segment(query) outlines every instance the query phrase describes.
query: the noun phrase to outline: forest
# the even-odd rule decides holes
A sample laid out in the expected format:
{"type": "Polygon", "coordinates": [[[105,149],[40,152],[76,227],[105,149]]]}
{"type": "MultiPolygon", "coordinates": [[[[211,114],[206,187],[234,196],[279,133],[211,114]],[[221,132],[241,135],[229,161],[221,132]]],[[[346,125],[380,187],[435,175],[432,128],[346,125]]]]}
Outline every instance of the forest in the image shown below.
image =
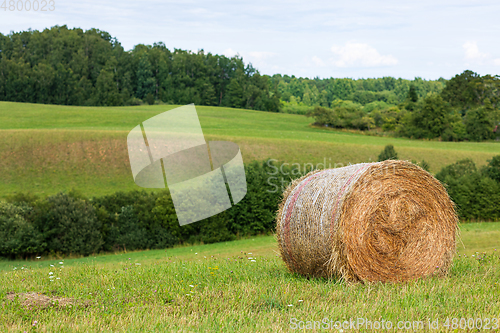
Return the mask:
{"type": "Polygon", "coordinates": [[[189,104],[241,108],[274,112],[296,113],[312,117],[316,126],[363,131],[376,135],[401,136],[420,139],[436,139],[446,141],[478,141],[498,139],[500,118],[500,77],[496,75],[481,76],[469,69],[451,79],[425,80],[418,77],[412,80],[389,77],[360,79],[342,78],[301,78],[281,74],[263,75],[250,63],[245,64],[241,56],[228,57],[221,55],[177,49],[169,50],[162,41],[151,45],[139,44],[127,52],[117,39],[106,32],[96,29],[83,30],[78,28],[70,29],[66,26],[55,26],[42,31],[32,30],[0,35],[0,101],[7,101],[66,105],[111,106],[150,104],[189,104]]]}

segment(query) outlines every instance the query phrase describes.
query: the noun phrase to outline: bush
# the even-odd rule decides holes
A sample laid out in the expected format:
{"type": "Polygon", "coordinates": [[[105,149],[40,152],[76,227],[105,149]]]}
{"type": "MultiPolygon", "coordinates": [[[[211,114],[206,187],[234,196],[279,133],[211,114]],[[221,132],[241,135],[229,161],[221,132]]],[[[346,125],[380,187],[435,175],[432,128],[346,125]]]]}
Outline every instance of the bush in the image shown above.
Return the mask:
{"type": "MultiPolygon", "coordinates": [[[[446,129],[450,127],[451,110],[448,104],[444,102],[440,95],[434,94],[430,94],[420,103],[418,103],[413,111],[408,113],[402,122],[404,124],[400,128],[400,133],[402,135],[419,139],[424,138],[430,139],[439,137],[443,135],[446,129]]],[[[445,135],[449,136],[448,131],[445,135]]]]}
{"type": "Polygon", "coordinates": [[[485,140],[492,139],[494,135],[493,130],[495,126],[490,118],[490,110],[486,107],[479,107],[468,110],[466,116],[466,125],[467,135],[470,140],[475,141],[481,141],[485,140]]]}
{"type": "Polygon", "coordinates": [[[143,227],[141,227],[138,219],[136,214],[135,214],[133,206],[127,206],[122,208],[121,214],[118,215],[117,220],[118,231],[116,241],[117,244],[125,249],[132,250],[149,248],[147,230],[143,227]]]}
{"type": "Polygon", "coordinates": [[[500,160],[500,156],[496,156],[481,172],[477,170],[475,163],[471,159],[466,159],[445,167],[436,175],[437,179],[444,183],[451,198],[456,204],[460,218],[468,220],[498,220],[500,217],[500,183],[496,181],[489,176],[489,172],[495,169],[496,161],[500,160]]]}
{"type": "Polygon", "coordinates": [[[23,256],[37,254],[44,251],[44,245],[42,236],[30,221],[25,220],[25,216],[32,210],[28,205],[17,206],[7,203],[0,202],[0,255],[10,257],[23,256]]]}
{"type": "Polygon", "coordinates": [[[500,217],[500,208],[498,204],[500,201],[500,185],[489,177],[484,177],[478,172],[474,173],[465,175],[457,179],[447,178],[447,188],[450,196],[457,206],[460,218],[468,220],[498,220],[500,217]]]}
{"type": "Polygon", "coordinates": [[[173,223],[159,223],[156,209],[158,204],[158,200],[163,196],[169,196],[168,191],[156,193],[136,190],[128,192],[117,192],[113,194],[97,198],[92,198],[92,203],[97,209],[98,217],[102,224],[102,232],[104,240],[103,250],[108,251],[114,250],[125,247],[127,249],[165,248],[178,243],[179,239],[173,236],[169,229],[173,225],[178,224],[171,200],[166,200],[162,202],[167,207],[171,208],[174,214],[167,217],[173,223]],[[143,238],[140,242],[135,241],[137,237],[132,235],[127,236],[125,229],[134,234],[141,234],[143,238]],[[137,230],[133,225],[137,225],[137,230]]]}
{"type": "Polygon", "coordinates": [[[364,105],[372,103],[376,101],[381,101],[389,104],[393,104],[397,103],[398,98],[393,91],[387,91],[387,90],[376,92],[370,91],[358,90],[351,95],[349,99],[359,104],[364,105]]]}
{"type": "Polygon", "coordinates": [[[467,175],[471,175],[477,172],[476,164],[470,159],[465,159],[455,163],[442,168],[440,172],[436,174],[436,178],[442,182],[447,183],[452,180],[456,180],[462,177],[467,175]]]}
{"type": "Polygon", "coordinates": [[[318,106],[317,106],[312,109],[307,110],[307,117],[313,117],[315,120],[315,125],[325,126],[329,126],[337,121],[334,118],[334,114],[333,110],[318,106]]]}
{"type": "Polygon", "coordinates": [[[133,106],[137,106],[142,105],[145,103],[140,99],[135,97],[131,97],[126,104],[133,106]]]}
{"type": "Polygon", "coordinates": [[[155,103],[155,97],[152,93],[148,93],[145,98],[145,101],[150,105],[154,105],[155,103]]]}
{"type": "Polygon", "coordinates": [[[48,197],[46,201],[35,203],[35,213],[34,220],[36,227],[40,230],[47,245],[47,250],[54,253],[59,252],[65,254],[79,254],[88,255],[99,251],[103,243],[102,235],[100,231],[101,225],[97,217],[95,208],[87,201],[75,198],[63,193],[56,194],[58,195],[48,197]]]}
{"type": "Polygon", "coordinates": [[[230,223],[227,218],[227,210],[217,215],[210,217],[204,221],[200,222],[199,229],[199,241],[206,243],[213,243],[217,242],[228,241],[236,239],[236,235],[230,232],[229,227],[230,223]]]}
{"type": "Polygon", "coordinates": [[[139,245],[134,239],[121,238],[123,243],[125,239],[134,245],[125,245],[128,250],[130,246],[145,248],[162,248],[185,242],[192,243],[197,242],[210,243],[231,240],[238,236],[244,236],[270,232],[274,229],[274,215],[277,210],[282,191],[291,180],[304,174],[300,170],[275,164],[271,159],[261,163],[255,162],[244,166],[247,180],[247,194],[240,202],[226,211],[198,222],[182,226],[179,225],[173,203],[169,191],[150,193],[143,191],[119,192],[99,198],[92,198],[91,202],[96,207],[98,218],[103,223],[102,232],[105,242],[102,249],[108,251],[124,246],[118,240],[123,228],[129,228],[130,221],[139,225],[142,229],[130,231],[135,234],[145,231],[144,238],[139,245]],[[127,205],[131,208],[124,209],[127,205]]]}
{"type": "Polygon", "coordinates": [[[6,202],[11,203],[25,203],[29,205],[32,205],[35,201],[39,199],[39,197],[29,192],[25,193],[15,193],[11,195],[7,195],[6,198],[6,202]]]}
{"type": "Polygon", "coordinates": [[[341,101],[336,102],[337,106],[332,109],[328,109],[323,107],[317,106],[312,109],[308,110],[307,115],[309,117],[314,117],[316,126],[317,125],[338,128],[347,128],[363,130],[367,130],[375,127],[375,122],[373,118],[366,115],[362,110],[360,106],[353,103],[348,103],[341,101]]]}
{"type": "Polygon", "coordinates": [[[494,156],[491,160],[488,160],[488,164],[484,169],[483,171],[485,174],[487,176],[498,182],[500,182],[500,155],[496,155],[498,156],[494,156]]]}
{"type": "Polygon", "coordinates": [[[366,113],[370,113],[373,111],[386,109],[390,107],[391,105],[386,103],[382,101],[376,101],[367,104],[363,107],[363,111],[366,113]]]}
{"type": "Polygon", "coordinates": [[[302,175],[300,171],[274,164],[271,159],[262,163],[254,162],[247,165],[245,169],[247,181],[247,193],[244,199],[227,211],[228,218],[230,222],[229,229],[232,233],[242,235],[254,235],[260,233],[268,232],[274,230],[274,219],[282,193],[284,189],[292,179],[302,175]]]}
{"type": "Polygon", "coordinates": [[[393,145],[386,145],[383,151],[379,154],[378,159],[379,163],[380,161],[391,160],[397,160],[398,158],[398,157],[393,145]]]}

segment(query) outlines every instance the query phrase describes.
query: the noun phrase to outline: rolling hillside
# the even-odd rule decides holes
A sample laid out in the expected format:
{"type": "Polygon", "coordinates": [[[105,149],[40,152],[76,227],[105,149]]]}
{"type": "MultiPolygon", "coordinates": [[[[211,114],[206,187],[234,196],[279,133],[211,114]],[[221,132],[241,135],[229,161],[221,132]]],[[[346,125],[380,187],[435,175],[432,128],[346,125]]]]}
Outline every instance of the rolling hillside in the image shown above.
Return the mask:
{"type": "MultiPolygon", "coordinates": [[[[139,123],[155,115],[176,107],[172,105],[114,107],[82,107],[0,102],[0,197],[22,190],[40,194],[52,194],[64,190],[77,189],[87,195],[99,195],[138,188],[133,181],[127,153],[126,138],[129,131],[139,123]]],[[[432,172],[437,172],[443,166],[468,157],[473,159],[478,166],[484,165],[489,158],[500,153],[500,142],[463,142],[457,143],[368,136],[311,127],[312,119],[303,116],[216,107],[196,106],[206,140],[227,140],[239,143],[245,162],[270,158],[289,163],[311,163],[315,165],[326,161],[326,167],[331,167],[376,160],[378,155],[386,144],[393,144],[401,159],[427,160],[432,172]]]]}

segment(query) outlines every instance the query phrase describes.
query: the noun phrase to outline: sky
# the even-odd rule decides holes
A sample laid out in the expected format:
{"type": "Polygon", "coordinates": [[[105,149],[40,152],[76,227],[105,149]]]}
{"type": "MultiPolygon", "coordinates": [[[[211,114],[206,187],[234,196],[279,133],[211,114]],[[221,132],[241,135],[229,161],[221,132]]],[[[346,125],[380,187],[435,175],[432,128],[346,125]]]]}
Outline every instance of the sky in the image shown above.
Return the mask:
{"type": "MultiPolygon", "coordinates": [[[[8,0],[6,7],[0,8],[0,33],[8,34],[12,31],[41,30],[57,25],[86,29],[95,28],[108,32],[128,50],[140,43],[149,44],[161,41],[171,50],[175,48],[231,56],[239,54],[246,63],[251,63],[262,74],[285,74],[313,78],[343,77],[362,78],[391,76],[412,79],[416,77],[432,80],[442,77],[448,79],[468,69],[483,75],[500,73],[500,19],[500,1],[455,0],[451,1],[429,0],[412,1],[398,0],[381,1],[375,0],[326,1],[322,0],[283,1],[277,0],[230,1],[226,0],[205,1],[197,0],[136,1],[126,0],[117,1],[99,0],[73,1],[48,0],[46,12],[22,9],[10,10],[8,0]]],[[[35,5],[36,0],[22,0],[35,5]]]]}

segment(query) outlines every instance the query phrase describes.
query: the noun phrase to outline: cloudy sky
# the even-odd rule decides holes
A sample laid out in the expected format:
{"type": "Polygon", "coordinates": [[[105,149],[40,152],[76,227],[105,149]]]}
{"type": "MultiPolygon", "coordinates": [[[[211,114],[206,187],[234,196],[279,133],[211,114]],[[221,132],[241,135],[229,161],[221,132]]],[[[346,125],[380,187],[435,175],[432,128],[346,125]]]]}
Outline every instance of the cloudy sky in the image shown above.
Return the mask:
{"type": "Polygon", "coordinates": [[[305,77],[345,77],[358,78],[390,76],[412,79],[419,76],[425,79],[450,78],[468,68],[480,74],[500,74],[500,0],[454,0],[450,1],[432,0],[411,1],[397,0],[382,1],[374,0],[329,1],[317,0],[284,1],[276,0],[231,1],[227,0],[204,1],[198,0],[136,1],[87,0],[83,1],[49,0],[46,12],[36,11],[0,9],[0,32],[4,34],[28,29],[39,30],[56,25],[65,25],[84,29],[95,28],[106,31],[118,39],[127,51],[138,43],[151,44],[162,40],[170,49],[176,48],[230,55],[240,54],[246,62],[251,62],[263,75],[279,73],[305,77]]]}

